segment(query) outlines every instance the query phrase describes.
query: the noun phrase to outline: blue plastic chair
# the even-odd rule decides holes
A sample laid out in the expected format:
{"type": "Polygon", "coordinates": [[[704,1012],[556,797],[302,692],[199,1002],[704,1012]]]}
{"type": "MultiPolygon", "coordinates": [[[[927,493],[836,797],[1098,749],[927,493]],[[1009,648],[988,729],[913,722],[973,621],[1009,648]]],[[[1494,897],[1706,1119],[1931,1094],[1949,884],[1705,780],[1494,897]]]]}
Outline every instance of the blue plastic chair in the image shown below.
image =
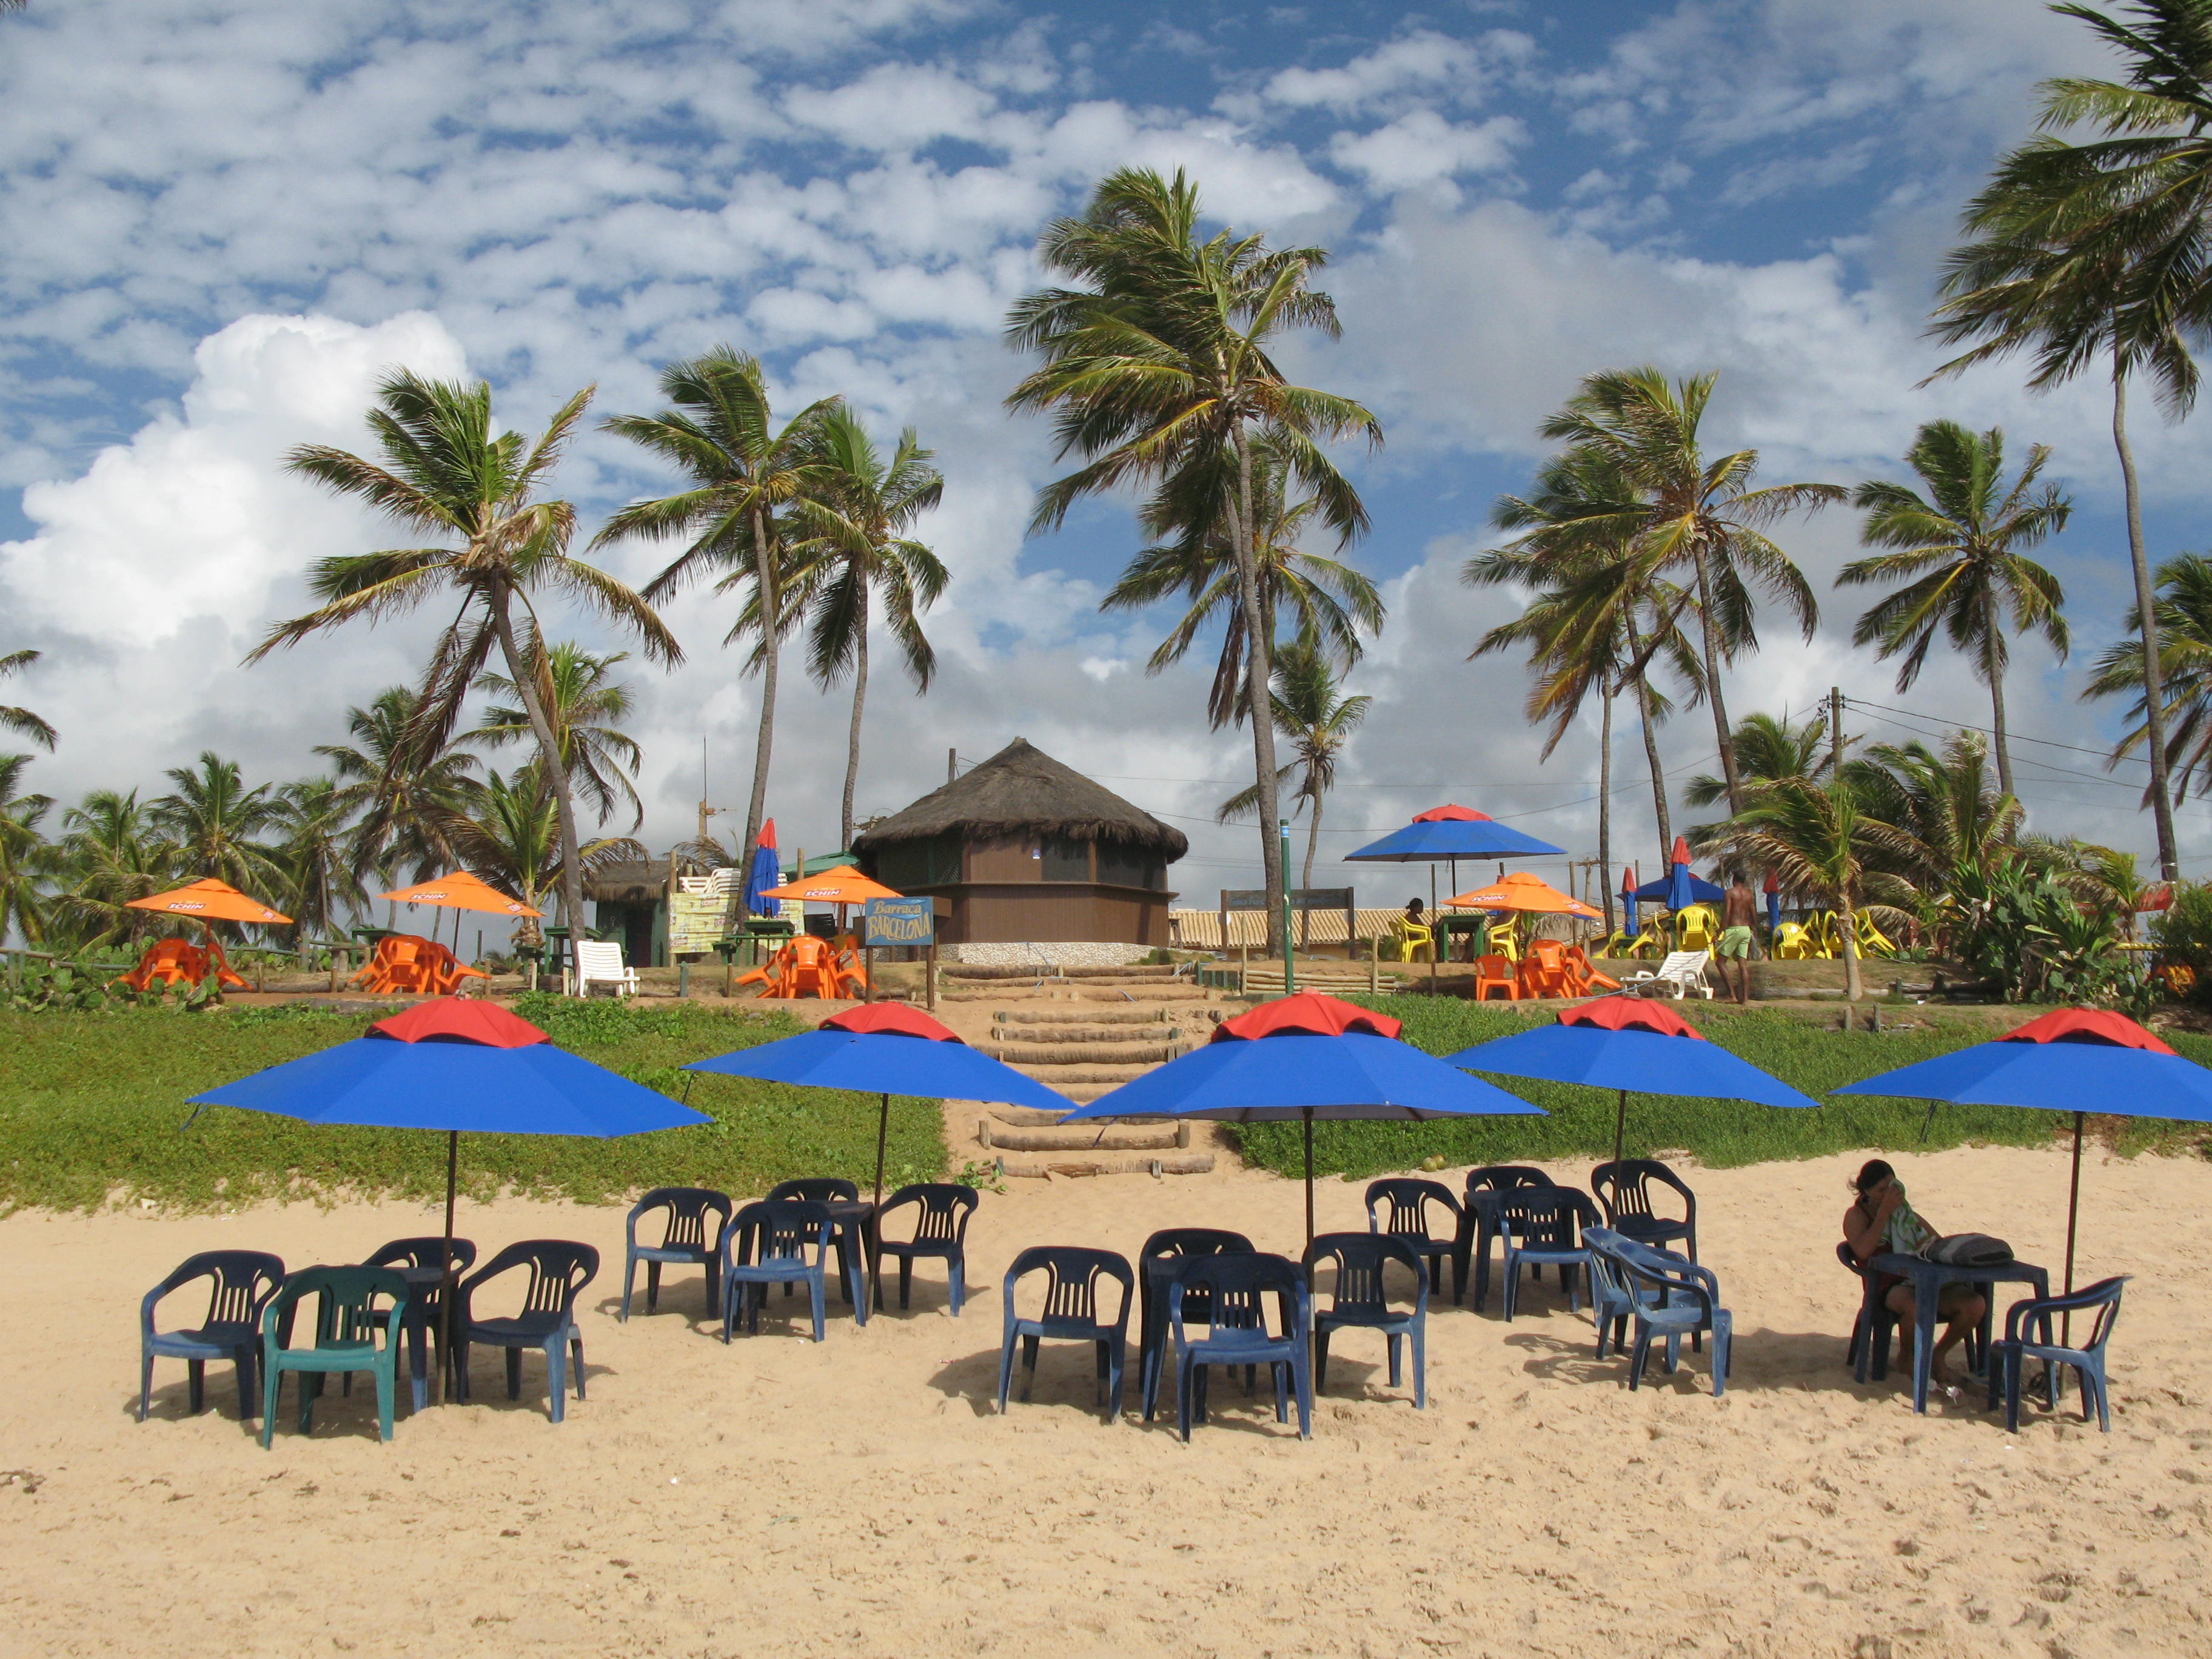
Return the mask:
{"type": "MultiPolygon", "coordinates": [[[[837,1251],[841,1295],[845,1304],[859,1307],[858,1323],[866,1323],[866,1302],[856,1301],[855,1274],[866,1260],[867,1242],[859,1230],[859,1224],[834,1218],[833,1243],[837,1251]]],[[[859,1203],[860,1192],[855,1182],[838,1176],[791,1179],[772,1188],[763,1201],[775,1202],[796,1200],[824,1203],[859,1203]]],[[[793,1294],[794,1286],[786,1284],[786,1296],[793,1294]]],[[[866,1291],[864,1280],[860,1290],[866,1291]]]]}
{"type": "MultiPolygon", "coordinates": [[[[899,1306],[902,1311],[908,1310],[913,1265],[917,1258],[940,1259],[948,1264],[950,1312],[958,1317],[965,1300],[964,1232],[980,1200],[974,1188],[955,1183],[914,1183],[901,1188],[887,1200],[874,1218],[878,1252],[893,1255],[898,1260],[899,1306]],[[914,1231],[909,1239],[896,1240],[883,1237],[883,1218],[891,1212],[910,1204],[916,1208],[914,1231]]],[[[876,1306],[882,1306],[883,1277],[878,1270],[874,1273],[876,1306]]]]}
{"type": "Polygon", "coordinates": [[[1616,1355],[1627,1352],[1626,1328],[1636,1306],[1622,1271],[1611,1253],[1632,1241],[1607,1228],[1584,1225],[1583,1236],[1596,1340],[1595,1358],[1601,1361],[1607,1355],[1608,1341],[1616,1355]]]}
{"type": "Polygon", "coordinates": [[[1095,1345],[1099,1403],[1105,1407],[1105,1422],[1115,1423],[1121,1415],[1124,1392],[1127,1328],[1134,1297],[1135,1277],[1128,1260],[1113,1251],[1075,1246],[1036,1246],[1019,1254],[1003,1279],[1004,1319],[998,1400],[999,1413],[1006,1413],[1018,1339],[1021,1344],[1024,1374],[1020,1399],[1030,1400],[1042,1340],[1085,1341],[1095,1345]],[[1018,1317],[1016,1289],[1023,1278],[1038,1271],[1047,1275],[1042,1309],[1036,1318],[1018,1317]],[[1121,1287],[1118,1308],[1110,1323],[1100,1317],[1100,1282],[1109,1279],[1121,1287]]]}
{"type": "Polygon", "coordinates": [[[1300,1438],[1311,1438],[1312,1384],[1310,1301],[1306,1276],[1299,1266],[1279,1255],[1255,1253],[1193,1257],[1170,1287],[1168,1310],[1177,1351],[1178,1430],[1187,1443],[1194,1419],[1205,1420],[1209,1367],[1269,1365],[1274,1381],[1278,1422],[1288,1421],[1286,1388],[1296,1395],[1300,1438]],[[1186,1321],[1192,1291],[1203,1286],[1211,1317],[1203,1339],[1191,1336],[1186,1321]],[[1267,1329],[1265,1305],[1271,1294],[1286,1314],[1279,1334],[1267,1329]]]}
{"type": "Polygon", "coordinates": [[[1666,1370],[1671,1374],[1678,1368],[1680,1340],[1688,1335],[1695,1346],[1702,1332],[1712,1334],[1711,1381],[1714,1398],[1723,1396],[1730,1359],[1732,1319],[1729,1311],[1720,1305],[1717,1277],[1709,1270],[1689,1261],[1686,1256],[1626,1241],[1605,1252],[1622,1270],[1623,1281],[1632,1298],[1635,1331],[1629,1378],[1630,1389],[1638,1389],[1654,1337],[1664,1338],[1666,1370]]]}
{"type": "Polygon", "coordinates": [[[671,1187],[649,1190],[629,1212],[625,1224],[625,1267],[618,1321],[625,1323],[629,1316],[636,1266],[641,1261],[647,1264],[647,1304],[648,1314],[655,1310],[663,1264],[699,1265],[704,1271],[706,1314],[711,1319],[720,1316],[720,1274],[721,1232],[729,1225],[733,1201],[726,1194],[712,1189],[671,1187]],[[639,1220],[658,1211],[666,1212],[662,1239],[659,1244],[639,1245],[636,1238],[639,1220]],[[708,1217],[714,1218],[710,1237],[708,1217]]]}
{"type": "Polygon", "coordinates": [[[1662,1249],[1679,1240],[1686,1241],[1688,1261],[1697,1261],[1696,1227],[1697,1203],[1693,1191],[1664,1163],[1655,1159],[1628,1159],[1597,1164],[1591,1172],[1590,1189],[1604,1209],[1607,1227],[1641,1244],[1662,1249]],[[1686,1213],[1679,1220],[1656,1215],[1650,1190],[1654,1183],[1670,1188],[1683,1200],[1686,1213]]]}
{"type": "Polygon", "coordinates": [[[1580,1229],[1598,1224],[1597,1209],[1587,1195],[1569,1188],[1517,1190],[1498,1205],[1498,1231],[1504,1245],[1502,1278],[1504,1318],[1510,1323],[1517,1310],[1521,1271],[1525,1268],[1540,1279],[1543,1267],[1555,1267],[1572,1312],[1580,1310],[1578,1272],[1587,1265],[1588,1253],[1580,1238],[1580,1229]]]}
{"type": "Polygon", "coordinates": [[[751,1203],[740,1207],[722,1231],[720,1270],[723,1286],[722,1340],[729,1343],[741,1314],[745,1317],[749,1334],[757,1334],[761,1310],[770,1285],[805,1285],[809,1292],[814,1341],[825,1340],[826,1271],[836,1225],[825,1204],[817,1201],[787,1200],[751,1203]]]}
{"type": "MultiPolygon", "coordinates": [[[[432,1334],[441,1332],[442,1285],[447,1267],[441,1257],[447,1242],[441,1236],[392,1240],[366,1257],[362,1265],[392,1268],[407,1279],[410,1291],[402,1331],[407,1341],[412,1408],[418,1413],[428,1407],[428,1352],[432,1334]]],[[[464,1273],[474,1264],[477,1249],[472,1241],[456,1237],[451,1241],[453,1255],[451,1272],[464,1273]]]]}
{"type": "Polygon", "coordinates": [[[1365,1201],[1370,1231],[1397,1237],[1425,1260],[1428,1282],[1441,1287],[1446,1261],[1455,1269],[1455,1300],[1464,1293],[1465,1266],[1461,1258],[1460,1237],[1464,1227],[1464,1207],[1448,1187],[1439,1182],[1407,1176],[1374,1181],[1366,1188],[1365,1201]],[[1432,1205],[1449,1214],[1449,1224],[1440,1236],[1431,1228],[1429,1212],[1432,1205]]]}
{"type": "Polygon", "coordinates": [[[236,1370],[241,1420],[253,1419],[260,1410],[255,1376],[260,1342],[258,1322],[262,1308],[284,1279],[283,1261],[273,1254],[244,1250],[220,1250],[191,1255],[141,1300],[142,1386],[137,1420],[143,1423],[149,1413],[155,1359],[161,1357],[187,1361],[189,1408],[195,1416],[204,1409],[204,1367],[209,1361],[231,1360],[236,1370]],[[161,1332],[154,1325],[157,1304],[176,1290],[203,1277],[211,1281],[208,1309],[198,1328],[161,1332]]]}
{"type": "Polygon", "coordinates": [[[271,1446],[283,1375],[300,1373],[298,1431],[311,1433],[313,1408],[327,1374],[370,1371],[376,1389],[380,1439],[392,1440],[398,1358],[410,1288],[399,1273],[387,1267],[319,1266],[289,1275],[261,1309],[263,1418],[260,1439],[264,1450],[271,1446]],[[318,1300],[313,1346],[301,1349],[289,1346],[297,1303],[312,1295],[318,1300]],[[384,1340],[380,1345],[374,1340],[380,1323],[384,1340]]]}
{"type": "Polygon", "coordinates": [[[1476,1310],[1480,1312],[1486,1300],[1490,1269],[1490,1245],[1495,1238],[1493,1195],[1528,1188],[1548,1188],[1554,1184],[1548,1174],[1534,1166],[1498,1165],[1476,1168],[1467,1176],[1455,1260],[1455,1303],[1462,1302],[1472,1267],[1476,1310]]]}
{"type": "Polygon", "coordinates": [[[455,1373],[460,1400],[469,1399],[470,1346],[480,1342],[505,1348],[507,1398],[520,1399],[522,1352],[539,1348],[545,1356],[550,1421],[563,1422],[566,1388],[572,1382],[577,1400],[586,1399],[586,1376],[580,1332],[574,1316],[577,1298],[598,1273],[600,1258],[595,1247],[559,1239],[515,1243],[499,1252],[484,1267],[459,1283],[457,1301],[455,1373]],[[477,1319],[472,1312],[472,1297],[479,1287],[518,1267],[528,1269],[529,1282],[520,1310],[513,1316],[477,1319]]]}
{"type": "Polygon", "coordinates": [[[2004,1337],[1993,1346],[1990,1370],[1991,1407],[2002,1386],[2008,1433],[2018,1432],[2024,1358],[2032,1356],[2044,1361],[2047,1410],[2057,1410],[2061,1368],[2074,1369],[2081,1395],[2083,1423],[2087,1423],[2094,1405],[2101,1431],[2109,1433],[2110,1419],[2106,1349],[2118,1314],[2124,1285],[2131,1275],[2106,1279],[2067,1296],[2017,1302],[2008,1311],[2004,1337]],[[2050,1341],[2052,1317],[2091,1310],[2096,1315],[2086,1341],[2074,1347],[2050,1341]],[[2029,1340],[2025,1329],[2032,1322],[2043,1340],[2029,1340]]]}
{"type": "Polygon", "coordinates": [[[1325,1391],[1331,1334],[1341,1328],[1372,1328],[1386,1334],[1389,1387],[1401,1387],[1401,1345],[1409,1340],[1412,1352],[1415,1409],[1425,1407],[1425,1334],[1430,1279],[1426,1260],[1408,1239],[1388,1234],[1340,1232],[1319,1235],[1308,1245],[1302,1261],[1310,1285],[1320,1266],[1331,1262],[1335,1268],[1329,1306],[1313,1308],[1315,1391],[1325,1391]],[[1411,1270],[1414,1283],[1411,1310],[1392,1306],[1385,1281],[1385,1267],[1395,1261],[1411,1270]]]}
{"type": "MultiPolygon", "coordinates": [[[[1861,1264],[1847,1243],[1839,1241],[1836,1249],[1838,1259],[1862,1283],[1862,1299],[1847,1349],[1846,1364],[1853,1367],[1856,1382],[1886,1377],[1891,1344],[1898,1322],[1898,1316],[1878,1291],[1881,1276],[1861,1264]]],[[[1992,1387],[1997,1381],[1992,1373],[1992,1387]]]]}
{"type": "MultiPolygon", "coordinates": [[[[1249,1237],[1230,1230],[1205,1228],[1177,1228],[1157,1231],[1146,1239],[1136,1262],[1139,1296],[1139,1376],[1142,1420],[1150,1423],[1155,1413],[1160,1382],[1164,1371],[1169,1334],[1164,1288],[1172,1271],[1155,1264],[1178,1262],[1183,1258],[1222,1254],[1250,1254],[1255,1249],[1249,1237]]],[[[1202,1287],[1186,1297],[1187,1317],[1192,1323],[1210,1322],[1202,1287]]]]}

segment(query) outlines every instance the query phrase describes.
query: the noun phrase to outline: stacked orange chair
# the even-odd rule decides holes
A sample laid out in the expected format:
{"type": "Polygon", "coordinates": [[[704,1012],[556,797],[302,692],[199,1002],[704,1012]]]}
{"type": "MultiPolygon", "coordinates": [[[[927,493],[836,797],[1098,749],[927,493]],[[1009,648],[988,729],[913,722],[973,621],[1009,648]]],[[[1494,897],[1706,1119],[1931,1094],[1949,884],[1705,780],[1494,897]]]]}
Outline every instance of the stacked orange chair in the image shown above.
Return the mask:
{"type": "Polygon", "coordinates": [[[1474,964],[1474,994],[1476,1001],[1487,1001],[1492,990],[1502,991],[1506,1000],[1516,1001],[1521,1000],[1522,989],[1514,963],[1503,955],[1486,954],[1478,958],[1474,964]]]}
{"type": "Polygon", "coordinates": [[[432,964],[441,948],[417,936],[394,934],[380,940],[368,963],[353,977],[352,983],[377,994],[423,994],[433,989],[432,964]]]}
{"type": "Polygon", "coordinates": [[[867,981],[858,959],[857,946],[848,939],[842,942],[845,950],[810,934],[799,934],[777,950],[766,963],[738,978],[733,985],[760,984],[763,999],[793,1000],[805,995],[830,1000],[854,1000],[864,995],[867,981]]]}
{"type": "Polygon", "coordinates": [[[1589,996],[1600,991],[1620,989],[1620,981],[1597,971],[1580,945],[1568,947],[1566,954],[1566,966],[1570,996],[1589,996]]]}
{"type": "Polygon", "coordinates": [[[1563,998],[1570,994],[1565,947],[1556,939],[1537,939],[1531,943],[1528,957],[1519,964],[1522,994],[1531,999],[1563,998]]]}
{"type": "Polygon", "coordinates": [[[205,952],[180,937],[161,939],[148,946],[135,969],[119,977],[116,982],[141,994],[157,985],[165,988],[181,981],[197,987],[205,976],[209,967],[205,952]]]}

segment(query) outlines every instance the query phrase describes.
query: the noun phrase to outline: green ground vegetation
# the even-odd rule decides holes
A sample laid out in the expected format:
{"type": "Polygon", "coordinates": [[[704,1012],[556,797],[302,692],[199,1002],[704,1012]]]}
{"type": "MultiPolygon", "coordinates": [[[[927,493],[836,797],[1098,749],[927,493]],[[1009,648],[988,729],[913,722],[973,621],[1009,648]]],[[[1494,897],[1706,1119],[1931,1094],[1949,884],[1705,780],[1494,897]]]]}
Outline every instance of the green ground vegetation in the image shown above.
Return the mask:
{"type": "MultiPolygon", "coordinates": [[[[167,1207],[225,1207],[271,1198],[432,1197],[444,1192],[446,1139],[435,1133],[314,1126],[249,1111],[215,1107],[185,1127],[191,1094],[362,1035],[371,1018],[293,1006],[189,1014],[170,1010],[0,1015],[0,1212],[23,1206],[76,1210],[146,1199],[167,1207]]],[[[460,1182],[477,1199],[501,1193],[603,1204],[659,1184],[708,1185],[743,1197],[789,1176],[841,1175],[866,1183],[872,1176],[878,1109],[876,1097],[704,1075],[693,1081],[689,1103],[714,1117],[712,1125],[603,1141],[561,1136],[463,1135],[460,1144],[460,1182]]],[[[684,1062],[788,1036],[804,1028],[783,1014],[748,1015],[536,996],[514,1005],[562,1047],[673,1097],[684,1095],[684,1062]]],[[[937,1103],[893,1098],[885,1182],[941,1179],[946,1156],[937,1103]]]]}
{"type": "MultiPolygon", "coordinates": [[[[1836,1030],[1829,1021],[1775,1012],[1697,1008],[1692,1017],[1709,1039],[1825,1103],[1811,1111],[1698,1098],[1630,1094],[1625,1148],[1630,1157],[1686,1152],[1707,1165],[1723,1167],[1854,1151],[1934,1150],[1965,1145],[2049,1146],[2072,1121],[2058,1112],[1941,1105],[1930,1121],[1927,1102],[1866,1097],[1825,1100],[1827,1090],[1988,1039],[2040,1012],[2011,1006],[1995,1027],[1978,1016],[1951,1019],[1920,1009],[1888,1011],[1884,1031],[1836,1030]]],[[[1611,1157],[1617,1097],[1610,1091],[1491,1077],[1486,1079],[1543,1108],[1550,1116],[1480,1118],[1412,1123],[1336,1122],[1315,1125],[1316,1172],[1353,1179],[1416,1167],[1433,1156],[1451,1165],[1611,1157]]],[[[1442,997],[1355,999],[1405,1021],[1405,1038],[1439,1055],[1527,1029],[1547,1019],[1442,997]]],[[[2205,1153],[2205,1126],[2130,1118],[2092,1119],[2097,1138],[2120,1152],[2205,1153]]],[[[1301,1127],[1297,1122],[1239,1125],[1236,1132],[1245,1159],[1288,1176],[1304,1174],[1301,1127]]],[[[2190,1060],[2212,1065],[2212,1038],[2172,1031],[2161,1034],[2190,1060]]]]}

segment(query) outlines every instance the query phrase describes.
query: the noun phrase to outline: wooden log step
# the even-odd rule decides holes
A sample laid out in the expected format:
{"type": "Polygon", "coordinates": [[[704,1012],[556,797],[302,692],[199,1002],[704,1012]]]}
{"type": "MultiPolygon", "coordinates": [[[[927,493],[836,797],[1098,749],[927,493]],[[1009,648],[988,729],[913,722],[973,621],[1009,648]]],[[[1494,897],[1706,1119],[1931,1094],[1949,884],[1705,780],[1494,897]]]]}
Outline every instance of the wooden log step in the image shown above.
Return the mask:
{"type": "Polygon", "coordinates": [[[1029,1008],[995,1011],[994,1016],[994,1023],[1030,1024],[1137,1024],[1162,1023],[1170,1018],[1170,1011],[1164,1006],[1120,1010],[1054,1012],[1048,1009],[1029,1008]]]}
{"type": "Polygon", "coordinates": [[[1003,1126],[994,1127],[988,1118],[978,1121],[977,1139],[985,1149],[1084,1153],[1097,1151],[1155,1151],[1188,1148],[1191,1127],[1187,1121],[1155,1127],[1127,1128],[1103,1124],[1072,1126],[1063,1128],[1019,1129],[1003,1126]]]}
{"type": "Polygon", "coordinates": [[[1020,1045],[1119,1043],[1159,1039],[1172,1044],[1182,1040],[1181,1029],[1170,1025],[1164,1032],[1157,1030],[1158,1022],[1150,1022],[1156,1029],[1139,1036],[1125,1027],[1106,1026],[1095,1029],[1073,1025],[1059,1025],[1033,1029],[1017,1025],[992,1031],[993,1042],[1020,1045]]]}
{"type": "Polygon", "coordinates": [[[988,1057],[1008,1062],[1018,1062],[1024,1066],[1116,1065],[1153,1065],[1167,1062],[1184,1052],[1183,1045],[1162,1043],[1148,1044],[1072,1044],[1063,1047],[1029,1044],[1003,1046],[987,1043],[979,1046],[988,1057]]]}
{"type": "Polygon", "coordinates": [[[1037,1067],[1033,1070],[1018,1066],[1018,1069],[1053,1088],[1064,1091],[1070,1084],[1101,1084],[1113,1088],[1148,1073],[1152,1067],[1138,1066],[1124,1067],[1072,1069],[1061,1067],[1037,1067]]]}
{"type": "Polygon", "coordinates": [[[1061,1111],[1008,1105],[993,1108],[990,1115],[995,1120],[1012,1127],[1024,1128],[1055,1127],[1065,1114],[1061,1111]]]}
{"type": "Polygon", "coordinates": [[[1141,1156],[1074,1161],[1004,1162],[1001,1172],[1008,1177],[1047,1179],[1089,1177],[1105,1175],[1157,1173],[1161,1176],[1209,1173],[1214,1166],[1213,1154],[1207,1152],[1148,1158],[1141,1156]]]}

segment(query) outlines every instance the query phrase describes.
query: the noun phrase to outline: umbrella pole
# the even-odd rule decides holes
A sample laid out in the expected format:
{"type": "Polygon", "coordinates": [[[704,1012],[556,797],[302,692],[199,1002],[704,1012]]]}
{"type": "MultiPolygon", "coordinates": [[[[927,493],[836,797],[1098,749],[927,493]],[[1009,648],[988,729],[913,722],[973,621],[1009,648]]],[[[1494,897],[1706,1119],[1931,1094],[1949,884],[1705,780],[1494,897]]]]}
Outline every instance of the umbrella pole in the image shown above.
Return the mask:
{"type": "Polygon", "coordinates": [[[874,1200],[876,1206],[880,1209],[883,1195],[883,1177],[885,1157],[888,1117],[888,1092],[882,1094],[879,1118],[879,1126],[876,1159],[874,1188],[874,1200]]]}
{"type": "Polygon", "coordinates": [[[1313,1117],[1312,1108],[1302,1109],[1305,1179],[1305,1228],[1307,1246],[1311,1246],[1315,1235],[1314,1161],[1313,1150],[1313,1117]]]}
{"type": "MultiPolygon", "coordinates": [[[[1432,996],[1437,993],[1437,963],[1438,948],[1436,936],[1442,929],[1442,920],[1437,907],[1437,887],[1434,866],[1432,862],[1431,867],[1431,898],[1429,918],[1431,933],[1430,990],[1432,996]]],[[[1309,1228],[1310,1243],[1311,1229],[1310,1218],[1309,1228]]]]}
{"type": "Polygon", "coordinates": [[[1616,1125],[1616,1133],[1613,1161],[1616,1166],[1623,1160],[1625,1137],[1625,1123],[1626,1091],[1624,1088],[1619,1091],[1616,1125]]]}
{"type": "Polygon", "coordinates": [[[441,1261],[439,1352],[439,1396],[441,1403],[449,1397],[453,1352],[453,1304],[456,1292],[453,1245],[454,1229],[458,1152],[458,1131],[449,1131],[447,1182],[441,1261]]]}
{"type": "MultiPolygon", "coordinates": [[[[2064,1295],[2070,1296],[2074,1291],[2076,1231],[2082,1144],[2085,1114],[2078,1109],[2074,1115],[2074,1132],[2071,1164],[2067,1240],[2064,1268],[2064,1295]]],[[[2062,1316],[2062,1346],[2070,1346],[2070,1313],[2062,1316]]]]}

